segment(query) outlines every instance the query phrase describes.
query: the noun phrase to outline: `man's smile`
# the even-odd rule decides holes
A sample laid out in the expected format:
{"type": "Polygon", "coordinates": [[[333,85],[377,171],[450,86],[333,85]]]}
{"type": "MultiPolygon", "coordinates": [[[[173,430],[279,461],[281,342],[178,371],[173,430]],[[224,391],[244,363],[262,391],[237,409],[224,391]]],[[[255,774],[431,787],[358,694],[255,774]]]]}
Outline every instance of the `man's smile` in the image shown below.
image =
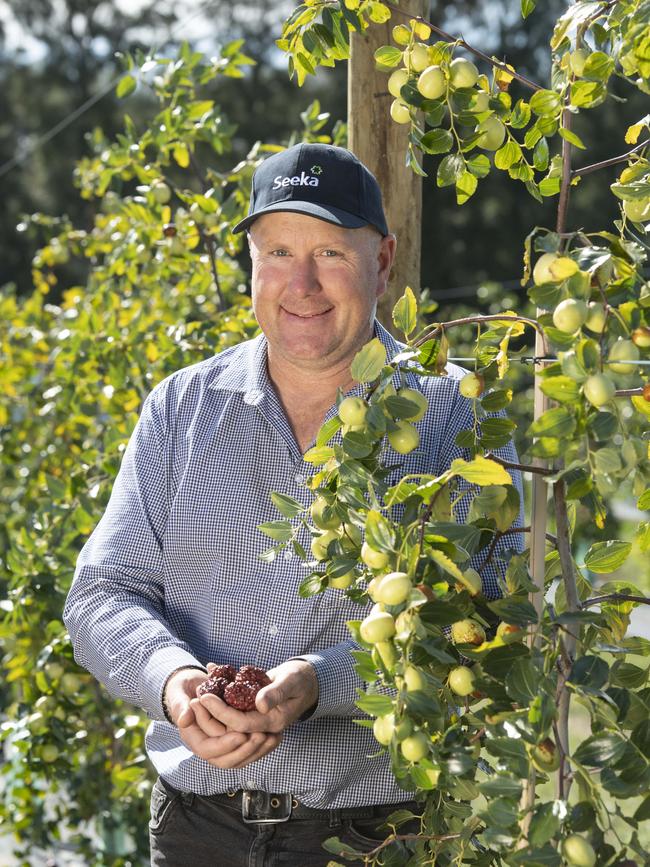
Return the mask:
{"type": "Polygon", "coordinates": [[[293,317],[305,320],[317,319],[325,315],[334,309],[333,306],[326,309],[318,311],[292,311],[283,307],[279,308],[286,314],[293,317]]]}

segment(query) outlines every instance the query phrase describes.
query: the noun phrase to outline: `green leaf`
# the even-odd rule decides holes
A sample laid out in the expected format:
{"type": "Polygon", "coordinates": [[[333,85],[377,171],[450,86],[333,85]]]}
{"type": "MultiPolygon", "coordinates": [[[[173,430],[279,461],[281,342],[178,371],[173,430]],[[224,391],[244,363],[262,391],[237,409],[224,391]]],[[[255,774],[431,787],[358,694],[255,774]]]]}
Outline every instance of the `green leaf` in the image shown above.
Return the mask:
{"type": "Polygon", "coordinates": [[[602,51],[593,51],[587,58],[580,78],[595,79],[604,82],[609,78],[613,71],[615,66],[615,59],[602,51]]]}
{"type": "Polygon", "coordinates": [[[576,426],[576,420],[573,414],[567,409],[563,407],[556,407],[547,410],[529,426],[527,433],[530,436],[538,436],[558,438],[563,438],[571,436],[575,430],[576,426]]]}
{"type": "Polygon", "coordinates": [[[520,594],[508,596],[488,603],[488,607],[504,621],[511,624],[522,626],[537,622],[537,613],[534,607],[529,601],[527,595],[520,594]]]}
{"type": "Polygon", "coordinates": [[[125,75],[118,84],[116,90],[116,94],[119,99],[124,98],[128,96],[136,89],[137,81],[132,75],[125,75]]]}
{"type": "Polygon", "coordinates": [[[414,294],[411,288],[406,286],[404,293],[394,306],[392,314],[393,324],[404,334],[407,339],[417,325],[417,302],[414,294]]]}
{"type": "Polygon", "coordinates": [[[346,856],[356,856],[355,860],[362,856],[362,853],[349,845],[342,842],[337,836],[328,838],[321,846],[328,852],[345,857],[346,856]]]}
{"type": "Polygon", "coordinates": [[[366,538],[371,547],[376,550],[382,552],[389,553],[394,550],[395,542],[395,535],[390,522],[379,512],[375,510],[368,511],[365,528],[366,538]]]}
{"type": "Polygon", "coordinates": [[[570,130],[560,127],[559,132],[560,136],[571,144],[581,149],[586,149],[586,147],[578,135],[570,130]]]}
{"type": "Polygon", "coordinates": [[[535,146],[533,153],[533,163],[535,168],[539,171],[544,171],[547,169],[549,160],[549,151],[547,139],[545,137],[541,137],[535,146]]]}
{"type": "Polygon", "coordinates": [[[537,0],[521,0],[521,14],[524,19],[528,17],[534,9],[536,5],[537,0]]]}
{"type": "Polygon", "coordinates": [[[527,778],[529,763],[524,744],[520,739],[516,739],[504,737],[487,738],[486,744],[486,748],[489,753],[504,760],[508,770],[513,774],[521,778],[527,778]]]}
{"type": "Polygon", "coordinates": [[[569,681],[575,685],[583,685],[595,690],[599,689],[605,685],[609,676],[609,667],[603,659],[590,655],[585,655],[577,660],[573,665],[569,677],[569,681]]]}
{"type": "Polygon", "coordinates": [[[494,161],[495,165],[498,169],[505,170],[521,159],[522,153],[520,146],[515,140],[509,138],[502,147],[497,150],[494,156],[494,161]]]}
{"type": "Polygon", "coordinates": [[[650,720],[644,720],[635,727],[630,736],[630,740],[639,751],[648,759],[650,759],[650,720]]]}
{"type": "Polygon", "coordinates": [[[588,766],[601,767],[615,764],[622,756],[627,742],[619,735],[612,733],[593,736],[584,741],[573,754],[577,762],[588,766]]]}
{"type": "Polygon", "coordinates": [[[446,153],[451,149],[453,142],[453,137],[451,132],[446,129],[432,129],[425,134],[420,141],[420,147],[425,153],[432,154],[437,154],[446,153]]]}
{"type": "Polygon", "coordinates": [[[552,845],[548,843],[541,848],[530,846],[508,855],[507,864],[511,867],[560,867],[561,861],[560,855],[552,845]]]}
{"type": "Polygon", "coordinates": [[[382,24],[387,22],[391,17],[391,12],[389,8],[381,2],[377,2],[377,0],[372,0],[369,7],[369,15],[370,19],[373,23],[382,24]]]}
{"type": "Polygon", "coordinates": [[[402,63],[402,51],[395,47],[385,45],[387,46],[382,46],[375,51],[374,58],[378,66],[386,68],[393,68],[402,63]]]}
{"type": "Polygon", "coordinates": [[[511,403],[513,394],[511,389],[496,389],[481,396],[481,405],[486,412],[497,412],[503,409],[511,403]]]}
{"type": "Polygon", "coordinates": [[[545,177],[539,184],[539,191],[543,197],[550,197],[558,194],[560,190],[561,180],[559,177],[545,177]]]}
{"type": "Polygon", "coordinates": [[[580,394],[578,383],[569,377],[562,375],[546,378],[541,383],[540,387],[543,393],[552,399],[560,403],[575,404],[580,394]]]}
{"type": "Polygon", "coordinates": [[[463,602],[460,596],[452,602],[454,603],[439,599],[434,602],[429,602],[420,607],[419,611],[420,617],[423,623],[434,626],[446,626],[464,618],[470,613],[470,605],[463,602]]]}
{"type": "Polygon", "coordinates": [[[498,647],[484,655],[481,660],[481,665],[485,673],[492,677],[498,681],[503,682],[516,660],[530,655],[528,648],[521,643],[513,643],[505,646],[498,647]]]}
{"type": "Polygon", "coordinates": [[[350,457],[358,459],[366,457],[372,452],[373,444],[366,431],[350,431],[343,436],[342,441],[342,445],[344,450],[350,457]]]}
{"type": "Polygon", "coordinates": [[[312,573],[302,580],[298,589],[298,595],[302,598],[309,598],[323,591],[328,583],[325,576],[320,573],[312,573]]]}
{"type": "Polygon", "coordinates": [[[304,454],[303,459],[306,462],[316,464],[316,465],[325,463],[336,455],[334,449],[328,446],[321,446],[319,447],[314,447],[310,449],[304,454]]]}
{"type": "Polygon", "coordinates": [[[606,542],[598,542],[593,544],[588,551],[585,557],[585,566],[591,571],[600,574],[612,572],[619,568],[625,561],[631,552],[632,544],[618,540],[610,540],[606,542]]]}
{"type": "Polygon", "coordinates": [[[269,537],[276,541],[284,543],[290,541],[293,534],[293,529],[291,524],[287,521],[279,521],[267,522],[257,525],[257,529],[269,537]]]}
{"type": "Polygon", "coordinates": [[[335,416],[323,424],[318,433],[316,441],[316,446],[318,447],[325,446],[342,426],[342,422],[338,416],[335,416]]]}
{"type": "Polygon", "coordinates": [[[472,156],[467,162],[467,169],[479,179],[487,176],[490,171],[490,160],[483,154],[472,156]]]}
{"type": "Polygon", "coordinates": [[[507,470],[495,461],[489,459],[479,455],[470,462],[460,459],[454,460],[450,468],[452,474],[457,475],[471,483],[481,485],[503,485],[512,484],[512,480],[507,470]]]}
{"type": "Polygon", "coordinates": [[[378,338],[374,338],[359,351],[354,358],[350,369],[353,379],[362,383],[374,381],[379,375],[386,363],[387,357],[386,349],[378,338]]]}
{"type": "Polygon", "coordinates": [[[542,846],[552,838],[560,828],[563,804],[563,802],[553,801],[548,803],[542,804],[536,808],[531,821],[528,834],[528,841],[533,847],[542,846]]]}
{"type": "Polygon", "coordinates": [[[523,706],[527,706],[535,698],[539,691],[541,673],[531,658],[524,657],[515,661],[505,680],[505,688],[509,696],[523,706]]]}
{"type": "Polygon", "coordinates": [[[577,107],[590,108],[597,106],[603,101],[606,95],[606,89],[602,83],[598,82],[579,80],[572,84],[570,90],[570,100],[572,105],[577,107]]]}
{"type": "Polygon", "coordinates": [[[355,705],[365,712],[375,716],[382,716],[393,712],[393,701],[390,696],[377,694],[368,694],[359,689],[358,692],[360,697],[355,701],[355,705]]]}
{"type": "Polygon", "coordinates": [[[479,790],[485,797],[489,798],[501,796],[516,799],[520,798],[522,787],[521,781],[513,777],[501,774],[497,774],[484,782],[479,784],[479,790]]]}
{"type": "Polygon", "coordinates": [[[645,511],[650,510],[650,487],[644,491],[644,492],[639,498],[637,502],[637,509],[645,511]]]}
{"type": "Polygon", "coordinates": [[[489,450],[499,448],[506,445],[510,440],[512,433],[516,426],[514,422],[508,418],[496,417],[488,417],[481,422],[480,431],[480,444],[484,449],[489,450]]]}
{"type": "Polygon", "coordinates": [[[437,186],[442,187],[453,185],[461,176],[465,170],[465,161],[461,154],[449,154],[443,158],[438,167],[437,174],[437,186]]]}
{"type": "Polygon", "coordinates": [[[291,519],[305,510],[303,505],[293,498],[287,495],[275,492],[272,492],[270,496],[272,501],[276,507],[286,518],[291,519]]]}
{"type": "Polygon", "coordinates": [[[510,128],[519,129],[526,127],[530,121],[531,116],[531,112],[529,104],[520,98],[513,109],[510,118],[510,128]]]}
{"type": "Polygon", "coordinates": [[[187,168],[190,163],[190,156],[188,147],[183,143],[177,143],[173,149],[173,156],[178,165],[183,168],[187,168]]]}
{"type": "Polygon", "coordinates": [[[539,116],[555,116],[559,113],[561,106],[561,100],[559,94],[553,91],[545,89],[542,89],[535,92],[530,100],[530,107],[533,113],[539,116]]]}
{"type": "Polygon", "coordinates": [[[462,205],[473,195],[476,190],[478,185],[478,181],[475,175],[466,169],[456,181],[456,197],[458,205],[462,205]]]}

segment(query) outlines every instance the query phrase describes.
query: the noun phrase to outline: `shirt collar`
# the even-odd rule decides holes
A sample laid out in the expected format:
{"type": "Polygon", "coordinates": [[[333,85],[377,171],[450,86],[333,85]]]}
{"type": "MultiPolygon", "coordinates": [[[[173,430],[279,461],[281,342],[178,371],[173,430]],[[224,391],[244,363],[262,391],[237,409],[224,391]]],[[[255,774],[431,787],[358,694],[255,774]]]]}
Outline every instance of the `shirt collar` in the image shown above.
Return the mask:
{"type": "MultiPolygon", "coordinates": [[[[267,341],[265,335],[261,334],[257,337],[239,344],[233,351],[226,366],[222,367],[209,385],[210,389],[243,393],[245,402],[254,405],[260,403],[270,386],[267,367],[267,341]]],[[[404,347],[375,319],[374,333],[387,350],[387,357],[390,360],[404,347]]]]}

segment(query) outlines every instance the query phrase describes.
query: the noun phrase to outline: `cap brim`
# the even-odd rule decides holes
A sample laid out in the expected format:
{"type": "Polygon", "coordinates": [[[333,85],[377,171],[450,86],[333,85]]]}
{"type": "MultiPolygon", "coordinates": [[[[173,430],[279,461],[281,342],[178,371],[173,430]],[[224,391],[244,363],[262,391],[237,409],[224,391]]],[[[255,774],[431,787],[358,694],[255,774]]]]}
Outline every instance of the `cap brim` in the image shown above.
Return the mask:
{"type": "Polygon", "coordinates": [[[370,224],[358,216],[337,208],[304,201],[293,201],[289,200],[272,204],[248,216],[233,227],[232,232],[237,233],[245,230],[259,217],[265,214],[275,212],[292,212],[301,213],[347,228],[360,228],[370,224]]]}

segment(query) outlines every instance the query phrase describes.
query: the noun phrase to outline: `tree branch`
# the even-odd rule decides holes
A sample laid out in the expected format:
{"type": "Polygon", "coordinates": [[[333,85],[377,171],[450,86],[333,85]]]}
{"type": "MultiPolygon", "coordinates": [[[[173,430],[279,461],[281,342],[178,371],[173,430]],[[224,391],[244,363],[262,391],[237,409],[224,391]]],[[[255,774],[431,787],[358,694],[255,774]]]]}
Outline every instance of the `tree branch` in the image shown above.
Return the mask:
{"type": "Polygon", "coordinates": [[[650,139],[647,139],[627,152],[618,156],[580,168],[574,169],[571,173],[571,178],[583,175],[626,161],[629,156],[649,145],[650,145],[650,139]]]}
{"type": "Polygon", "coordinates": [[[555,474],[553,470],[533,465],[528,465],[517,463],[507,461],[493,454],[488,452],[485,457],[498,463],[508,469],[516,469],[525,472],[538,473],[536,474],[548,476],[555,474]]]}
{"type": "MultiPolygon", "coordinates": [[[[558,548],[567,603],[567,612],[575,612],[580,609],[580,605],[571,549],[570,528],[566,505],[566,496],[564,480],[560,479],[553,484],[553,493],[555,506],[558,548]]],[[[565,661],[562,672],[558,680],[557,695],[558,714],[557,725],[558,747],[563,755],[569,755],[569,716],[571,695],[564,685],[575,656],[577,637],[570,629],[566,634],[561,640],[561,651],[565,661]]],[[[568,797],[569,785],[564,776],[564,763],[562,763],[563,778],[558,781],[558,797],[568,797]]]]}
{"type": "Polygon", "coordinates": [[[614,593],[610,594],[607,594],[600,597],[596,597],[583,601],[580,605],[582,609],[605,602],[633,602],[641,604],[646,604],[650,605],[650,598],[646,597],[619,593],[614,593]]]}
{"type": "Polygon", "coordinates": [[[495,60],[480,50],[475,48],[460,37],[455,37],[439,28],[431,22],[422,16],[415,16],[389,2],[384,1],[384,4],[394,12],[407,18],[413,20],[426,24],[435,33],[445,41],[460,44],[468,51],[489,64],[495,68],[499,69],[518,80],[527,87],[535,91],[543,89],[539,85],[517,72],[509,68],[506,64],[495,60]]]}

